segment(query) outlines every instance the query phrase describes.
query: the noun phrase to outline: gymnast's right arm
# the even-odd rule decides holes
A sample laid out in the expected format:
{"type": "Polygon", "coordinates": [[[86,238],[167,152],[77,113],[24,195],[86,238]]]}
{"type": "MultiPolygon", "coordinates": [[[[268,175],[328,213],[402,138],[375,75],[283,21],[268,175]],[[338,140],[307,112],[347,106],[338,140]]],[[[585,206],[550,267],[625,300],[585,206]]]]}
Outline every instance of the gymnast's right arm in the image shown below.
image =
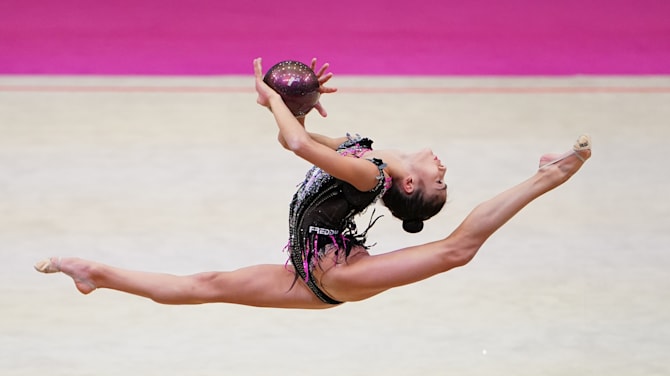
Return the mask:
{"type": "MultiPolygon", "coordinates": [[[[311,139],[333,150],[337,150],[338,147],[347,140],[347,136],[337,137],[335,138],[311,132],[307,132],[311,139]]],[[[277,137],[278,141],[284,149],[290,150],[280,130],[277,137]]],[[[304,117],[297,120],[304,126],[304,117]]]]}
{"type": "Polygon", "coordinates": [[[284,103],[280,95],[263,82],[261,60],[259,58],[254,60],[254,68],[256,79],[256,90],[258,94],[257,103],[270,109],[280,133],[285,142],[285,147],[299,157],[317,166],[335,178],[348,182],[358,190],[367,191],[373,188],[377,184],[378,168],[373,164],[366,160],[354,158],[344,158],[330,145],[336,141],[328,138],[321,139],[325,144],[317,141],[309,134],[284,103]]]}

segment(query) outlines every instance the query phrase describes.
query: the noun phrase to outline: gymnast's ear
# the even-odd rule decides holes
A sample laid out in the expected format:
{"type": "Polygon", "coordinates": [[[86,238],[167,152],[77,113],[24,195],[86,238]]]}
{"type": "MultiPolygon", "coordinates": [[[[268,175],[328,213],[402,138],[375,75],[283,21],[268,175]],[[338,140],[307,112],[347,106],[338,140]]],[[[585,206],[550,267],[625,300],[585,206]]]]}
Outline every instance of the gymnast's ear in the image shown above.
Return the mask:
{"type": "Polygon", "coordinates": [[[407,176],[401,180],[401,186],[404,192],[408,194],[412,194],[414,191],[416,187],[415,180],[411,177],[413,176],[409,175],[407,176]]]}

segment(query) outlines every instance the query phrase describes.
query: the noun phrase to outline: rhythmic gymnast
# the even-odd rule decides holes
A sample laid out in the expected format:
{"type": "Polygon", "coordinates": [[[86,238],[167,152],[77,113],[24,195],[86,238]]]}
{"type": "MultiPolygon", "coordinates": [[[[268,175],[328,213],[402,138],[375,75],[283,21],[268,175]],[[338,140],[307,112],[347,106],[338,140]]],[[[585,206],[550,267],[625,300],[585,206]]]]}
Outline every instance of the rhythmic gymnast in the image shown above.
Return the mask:
{"type": "MultiPolygon", "coordinates": [[[[352,136],[333,138],[309,132],[305,129],[304,120],[295,118],[277,93],[263,82],[261,58],[254,60],[255,84],[258,104],[269,109],[279,130],[278,141],[286,149],[313,165],[291,201],[289,213],[289,263],[282,265],[261,264],[230,271],[214,271],[182,276],[160,273],[127,270],[79,258],[51,258],[37,263],[34,268],[43,273],[62,272],[73,279],[77,289],[84,295],[102,287],[148,298],[163,304],[228,303],[264,307],[313,309],[331,308],[346,302],[361,301],[393,288],[413,283],[467,264],[490,236],[523,208],[537,198],[564,183],[577,172],[591,155],[591,142],[589,136],[581,136],[571,150],[563,154],[545,154],[540,158],[538,171],[517,185],[476,206],[457,228],[443,239],[372,256],[366,245],[367,234],[374,221],[362,231],[356,227],[355,217],[379,199],[402,224],[407,232],[420,232],[424,222],[441,210],[447,198],[447,186],[444,179],[447,170],[439,158],[428,149],[410,153],[393,150],[375,150],[370,139],[352,136]]],[[[323,85],[332,77],[332,73],[325,73],[329,65],[325,63],[317,73],[323,94],[336,91],[323,85]]],[[[322,116],[327,115],[320,103],[315,107],[322,116]]],[[[312,60],[312,69],[316,68],[316,60],[312,60]]]]}

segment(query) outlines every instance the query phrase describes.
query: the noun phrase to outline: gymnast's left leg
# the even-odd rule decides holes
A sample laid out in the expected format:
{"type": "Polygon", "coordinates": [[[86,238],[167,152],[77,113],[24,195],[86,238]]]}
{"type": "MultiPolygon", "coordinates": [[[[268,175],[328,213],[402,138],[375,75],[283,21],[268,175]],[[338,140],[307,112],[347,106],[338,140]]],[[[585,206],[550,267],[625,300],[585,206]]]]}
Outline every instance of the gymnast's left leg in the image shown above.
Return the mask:
{"type": "Polygon", "coordinates": [[[581,136],[571,151],[561,155],[547,154],[541,157],[539,170],[528,179],[484,202],[475,207],[459,226],[445,239],[377,255],[370,255],[365,252],[358,252],[348,259],[346,263],[328,264],[315,273],[322,290],[335,299],[342,301],[354,301],[366,299],[394,287],[410,284],[467,264],[475,255],[488,238],[521,210],[537,198],[561,185],[577,172],[591,155],[591,145],[589,136],[581,136]]]}
{"type": "Polygon", "coordinates": [[[62,272],[73,279],[78,290],[83,294],[87,294],[99,288],[106,288],[148,298],[163,304],[175,304],[228,303],[262,307],[320,309],[334,307],[320,301],[301,280],[295,281],[295,276],[290,266],[276,265],[258,265],[227,272],[207,272],[184,276],[161,273],[134,271],[76,258],[51,258],[34,265],[37,270],[44,273],[62,272]]]}

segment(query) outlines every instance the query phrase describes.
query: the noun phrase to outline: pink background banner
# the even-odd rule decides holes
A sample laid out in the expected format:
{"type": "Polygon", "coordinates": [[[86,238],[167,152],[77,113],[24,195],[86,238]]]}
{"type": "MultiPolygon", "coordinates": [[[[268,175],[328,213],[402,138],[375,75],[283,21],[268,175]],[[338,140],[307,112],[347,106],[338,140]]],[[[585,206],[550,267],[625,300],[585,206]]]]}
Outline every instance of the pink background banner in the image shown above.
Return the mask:
{"type": "Polygon", "coordinates": [[[262,0],[250,1],[200,0],[178,1],[151,0],[3,0],[0,4],[0,74],[189,75],[251,74],[251,59],[262,55],[266,66],[286,58],[307,61],[314,57],[330,62],[333,71],[339,74],[366,75],[566,75],[578,74],[601,75],[617,74],[630,75],[670,74],[670,0],[468,0],[416,1],[352,0],[295,2],[262,0]]]}

